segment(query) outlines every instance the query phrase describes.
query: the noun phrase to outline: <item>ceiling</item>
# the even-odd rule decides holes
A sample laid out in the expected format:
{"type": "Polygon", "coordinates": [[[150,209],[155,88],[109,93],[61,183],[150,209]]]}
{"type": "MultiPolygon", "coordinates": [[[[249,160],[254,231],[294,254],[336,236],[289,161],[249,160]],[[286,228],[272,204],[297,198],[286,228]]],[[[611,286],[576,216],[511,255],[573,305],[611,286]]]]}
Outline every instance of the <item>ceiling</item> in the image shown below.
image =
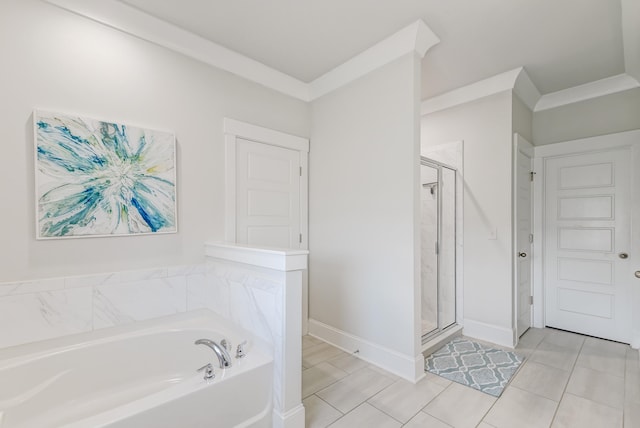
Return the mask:
{"type": "Polygon", "coordinates": [[[429,98],[523,65],[539,92],[545,94],[625,73],[625,60],[623,43],[622,4],[638,0],[382,0],[226,0],[119,0],[140,10],[235,51],[304,82],[310,82],[407,25],[421,18],[442,41],[429,50],[423,61],[422,99],[429,98]]]}

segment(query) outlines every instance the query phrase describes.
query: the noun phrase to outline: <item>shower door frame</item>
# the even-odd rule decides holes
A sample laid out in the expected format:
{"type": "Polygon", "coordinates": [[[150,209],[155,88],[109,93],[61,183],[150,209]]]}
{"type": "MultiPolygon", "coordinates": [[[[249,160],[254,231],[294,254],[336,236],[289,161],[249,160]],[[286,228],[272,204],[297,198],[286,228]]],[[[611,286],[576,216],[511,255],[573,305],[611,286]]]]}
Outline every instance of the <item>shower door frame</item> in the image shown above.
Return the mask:
{"type": "MultiPolygon", "coordinates": [[[[435,329],[427,333],[421,334],[422,345],[446,331],[457,326],[458,322],[458,256],[457,251],[458,235],[457,215],[458,217],[458,172],[456,168],[441,162],[436,161],[421,155],[420,160],[420,165],[428,166],[437,169],[437,207],[436,211],[437,219],[437,230],[436,241],[437,245],[436,260],[436,301],[437,325],[435,329]],[[446,326],[442,326],[441,313],[441,259],[442,217],[442,169],[445,168],[453,172],[454,203],[453,240],[453,252],[454,268],[452,273],[454,286],[453,292],[454,312],[454,322],[446,326]]],[[[422,268],[421,270],[421,299],[422,297],[422,268]]],[[[420,190],[422,193],[422,183],[420,190]]]]}

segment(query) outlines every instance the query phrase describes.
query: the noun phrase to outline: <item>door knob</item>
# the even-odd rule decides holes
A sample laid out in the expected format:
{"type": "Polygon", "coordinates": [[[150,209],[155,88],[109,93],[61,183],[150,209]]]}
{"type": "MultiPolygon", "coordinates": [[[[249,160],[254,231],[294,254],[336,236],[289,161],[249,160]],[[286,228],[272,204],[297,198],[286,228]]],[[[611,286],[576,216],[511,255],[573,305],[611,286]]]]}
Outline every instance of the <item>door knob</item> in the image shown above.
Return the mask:
{"type": "Polygon", "coordinates": [[[627,253],[621,252],[623,253],[619,253],[619,258],[622,259],[627,259],[629,257],[628,253],[627,253]]]}
{"type": "Polygon", "coordinates": [[[640,271],[635,271],[635,277],[640,279],[640,271]]]}
{"type": "Polygon", "coordinates": [[[527,257],[527,253],[525,252],[519,252],[518,255],[520,258],[524,258],[527,257]]]}

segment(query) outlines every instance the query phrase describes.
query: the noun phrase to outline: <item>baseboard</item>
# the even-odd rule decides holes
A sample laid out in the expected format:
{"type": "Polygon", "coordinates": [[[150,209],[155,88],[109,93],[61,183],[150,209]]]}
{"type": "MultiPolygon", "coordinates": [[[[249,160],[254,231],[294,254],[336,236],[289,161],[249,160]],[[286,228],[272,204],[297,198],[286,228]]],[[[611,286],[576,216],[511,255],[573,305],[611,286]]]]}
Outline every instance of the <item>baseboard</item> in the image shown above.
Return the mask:
{"type": "Polygon", "coordinates": [[[290,410],[284,414],[279,413],[274,408],[273,413],[273,428],[305,428],[305,407],[301,404],[290,410]]]}
{"type": "Polygon", "coordinates": [[[386,347],[376,344],[357,336],[345,332],[323,323],[316,320],[310,319],[308,324],[309,330],[309,334],[318,338],[344,351],[355,355],[359,358],[414,383],[420,380],[424,376],[424,357],[421,352],[415,357],[408,356],[386,347]]]}
{"type": "Polygon", "coordinates": [[[504,347],[513,348],[514,346],[514,330],[506,328],[469,319],[465,319],[463,327],[463,335],[469,337],[493,343],[504,347]]]}

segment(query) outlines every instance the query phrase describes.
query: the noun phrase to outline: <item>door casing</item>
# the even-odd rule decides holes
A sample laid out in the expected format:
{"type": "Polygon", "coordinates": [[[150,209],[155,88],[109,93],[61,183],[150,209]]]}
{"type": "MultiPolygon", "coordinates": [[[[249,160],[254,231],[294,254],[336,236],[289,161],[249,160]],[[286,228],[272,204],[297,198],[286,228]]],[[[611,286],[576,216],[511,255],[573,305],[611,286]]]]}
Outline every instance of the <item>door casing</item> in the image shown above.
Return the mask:
{"type": "MultiPolygon", "coordinates": [[[[519,194],[518,190],[520,173],[525,172],[527,175],[533,171],[533,167],[534,149],[533,145],[520,135],[515,132],[513,142],[513,223],[513,281],[514,313],[513,326],[515,333],[514,341],[515,345],[526,329],[524,328],[519,328],[519,321],[521,317],[520,304],[521,294],[526,293],[529,297],[533,291],[531,261],[534,257],[533,246],[528,242],[529,236],[523,237],[519,234],[520,215],[518,208],[518,202],[519,194]],[[521,274],[521,260],[517,254],[523,250],[527,253],[526,257],[529,267],[527,274],[529,279],[527,290],[521,290],[520,278],[521,274]],[[518,160],[519,152],[531,159],[528,171],[519,171],[519,164],[518,160]],[[529,245],[524,249],[520,244],[524,239],[529,245]]],[[[533,230],[533,210],[529,211],[529,228],[532,233],[533,230]]],[[[530,193],[529,207],[533,206],[533,191],[531,188],[530,193]]],[[[528,321],[527,330],[532,324],[532,317],[530,316],[528,321]]],[[[527,178],[527,184],[531,185],[532,182],[527,178]]],[[[530,308],[530,314],[534,309],[530,308]]]]}
{"type": "MultiPolygon", "coordinates": [[[[225,135],[225,242],[236,243],[236,154],[237,139],[243,139],[255,142],[298,151],[300,155],[301,174],[300,179],[300,230],[301,238],[299,248],[308,250],[308,171],[309,139],[293,135],[229,118],[225,118],[223,126],[225,135]]],[[[302,333],[306,334],[308,327],[308,273],[305,269],[303,274],[302,333]]]]}

